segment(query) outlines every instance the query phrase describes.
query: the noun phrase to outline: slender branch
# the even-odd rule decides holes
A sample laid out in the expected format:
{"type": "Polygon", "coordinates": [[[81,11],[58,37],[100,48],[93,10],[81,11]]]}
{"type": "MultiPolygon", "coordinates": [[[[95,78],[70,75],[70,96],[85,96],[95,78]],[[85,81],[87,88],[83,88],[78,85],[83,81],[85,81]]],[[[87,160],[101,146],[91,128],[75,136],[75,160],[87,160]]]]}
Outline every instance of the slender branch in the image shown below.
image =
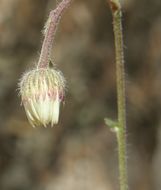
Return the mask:
{"type": "Polygon", "coordinates": [[[56,9],[51,11],[45,27],[44,34],[45,35],[41,50],[40,57],[38,63],[38,68],[43,68],[48,67],[50,59],[51,52],[54,38],[54,36],[56,32],[57,26],[61,18],[62,12],[63,14],[64,9],[68,7],[71,1],[72,0],[62,0],[58,5],[56,9]]]}
{"type": "Polygon", "coordinates": [[[125,91],[125,81],[124,60],[123,40],[122,21],[122,15],[121,6],[119,0],[109,0],[109,3],[112,11],[113,19],[113,26],[115,42],[116,65],[117,85],[117,92],[118,112],[118,130],[116,131],[117,137],[118,147],[119,167],[120,190],[128,190],[127,168],[127,164],[126,141],[126,113],[125,96],[126,98],[125,91]]]}

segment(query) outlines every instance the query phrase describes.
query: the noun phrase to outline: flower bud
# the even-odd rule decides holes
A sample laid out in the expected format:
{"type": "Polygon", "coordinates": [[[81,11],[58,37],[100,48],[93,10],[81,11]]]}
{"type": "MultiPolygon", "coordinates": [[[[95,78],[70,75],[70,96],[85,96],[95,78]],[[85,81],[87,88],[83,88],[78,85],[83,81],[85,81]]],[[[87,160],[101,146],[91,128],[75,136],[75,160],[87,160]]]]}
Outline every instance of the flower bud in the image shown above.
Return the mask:
{"type": "Polygon", "coordinates": [[[24,106],[27,117],[29,121],[33,127],[42,125],[46,127],[47,125],[51,124],[51,126],[58,123],[60,102],[63,100],[64,96],[65,79],[64,78],[60,71],[55,70],[50,68],[39,68],[28,72],[23,76],[19,85],[20,87],[20,93],[22,101],[22,103],[24,106]]]}

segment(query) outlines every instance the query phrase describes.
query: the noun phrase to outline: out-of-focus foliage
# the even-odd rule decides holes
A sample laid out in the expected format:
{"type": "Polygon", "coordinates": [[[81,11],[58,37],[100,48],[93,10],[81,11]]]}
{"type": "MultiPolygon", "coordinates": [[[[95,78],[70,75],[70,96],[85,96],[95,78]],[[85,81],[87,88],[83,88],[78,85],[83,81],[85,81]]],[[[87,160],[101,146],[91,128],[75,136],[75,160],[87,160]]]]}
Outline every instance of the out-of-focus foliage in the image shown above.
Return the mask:
{"type": "MultiPolygon", "coordinates": [[[[118,189],[117,152],[115,136],[104,124],[104,117],[110,117],[116,119],[117,115],[114,50],[111,13],[106,0],[75,0],[63,16],[55,38],[52,60],[67,78],[67,88],[65,104],[61,109],[60,123],[53,128],[38,128],[34,129],[29,125],[19,98],[17,88],[17,82],[24,71],[33,68],[37,61],[43,37],[41,31],[51,9],[55,8],[57,0],[0,0],[0,190],[7,190],[76,190],[106,190],[118,189]]],[[[161,186],[160,181],[161,175],[160,171],[161,143],[160,131],[161,99],[161,0],[136,0],[122,1],[125,46],[126,72],[127,84],[128,148],[129,181],[131,190],[160,190],[161,186]]]]}

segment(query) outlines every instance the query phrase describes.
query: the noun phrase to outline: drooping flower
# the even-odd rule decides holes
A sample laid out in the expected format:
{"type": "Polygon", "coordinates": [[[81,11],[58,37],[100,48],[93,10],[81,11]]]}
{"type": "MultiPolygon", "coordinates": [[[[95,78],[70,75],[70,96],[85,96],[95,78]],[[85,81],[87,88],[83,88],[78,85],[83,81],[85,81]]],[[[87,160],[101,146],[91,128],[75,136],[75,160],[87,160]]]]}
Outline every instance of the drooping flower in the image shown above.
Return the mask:
{"type": "Polygon", "coordinates": [[[50,125],[53,126],[53,125],[58,123],[59,115],[60,102],[64,99],[65,80],[61,72],[54,69],[48,68],[39,68],[28,72],[24,74],[19,84],[20,90],[20,94],[22,101],[22,103],[24,106],[27,117],[29,121],[33,127],[42,125],[46,127],[46,126],[50,125]]]}

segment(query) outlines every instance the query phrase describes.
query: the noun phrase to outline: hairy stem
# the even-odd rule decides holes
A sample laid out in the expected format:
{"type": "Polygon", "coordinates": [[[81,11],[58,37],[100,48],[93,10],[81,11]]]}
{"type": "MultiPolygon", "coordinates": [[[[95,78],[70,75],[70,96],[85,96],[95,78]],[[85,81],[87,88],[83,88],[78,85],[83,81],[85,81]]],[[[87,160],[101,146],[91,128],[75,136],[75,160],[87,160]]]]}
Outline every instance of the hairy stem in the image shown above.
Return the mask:
{"type": "Polygon", "coordinates": [[[125,81],[124,60],[123,40],[122,21],[122,15],[121,6],[119,0],[109,0],[109,1],[111,7],[113,18],[113,25],[115,44],[116,63],[117,91],[118,112],[118,129],[116,133],[117,135],[119,164],[119,174],[120,186],[120,190],[128,190],[127,168],[127,164],[126,143],[126,117],[125,94],[125,81]]]}
{"type": "Polygon", "coordinates": [[[38,68],[43,68],[48,67],[50,60],[51,53],[52,49],[53,42],[55,33],[56,33],[57,26],[60,20],[62,14],[64,10],[64,9],[68,7],[71,1],[72,0],[62,0],[58,5],[56,9],[51,11],[49,17],[45,26],[44,35],[45,35],[41,50],[40,57],[38,63],[38,68]]]}

